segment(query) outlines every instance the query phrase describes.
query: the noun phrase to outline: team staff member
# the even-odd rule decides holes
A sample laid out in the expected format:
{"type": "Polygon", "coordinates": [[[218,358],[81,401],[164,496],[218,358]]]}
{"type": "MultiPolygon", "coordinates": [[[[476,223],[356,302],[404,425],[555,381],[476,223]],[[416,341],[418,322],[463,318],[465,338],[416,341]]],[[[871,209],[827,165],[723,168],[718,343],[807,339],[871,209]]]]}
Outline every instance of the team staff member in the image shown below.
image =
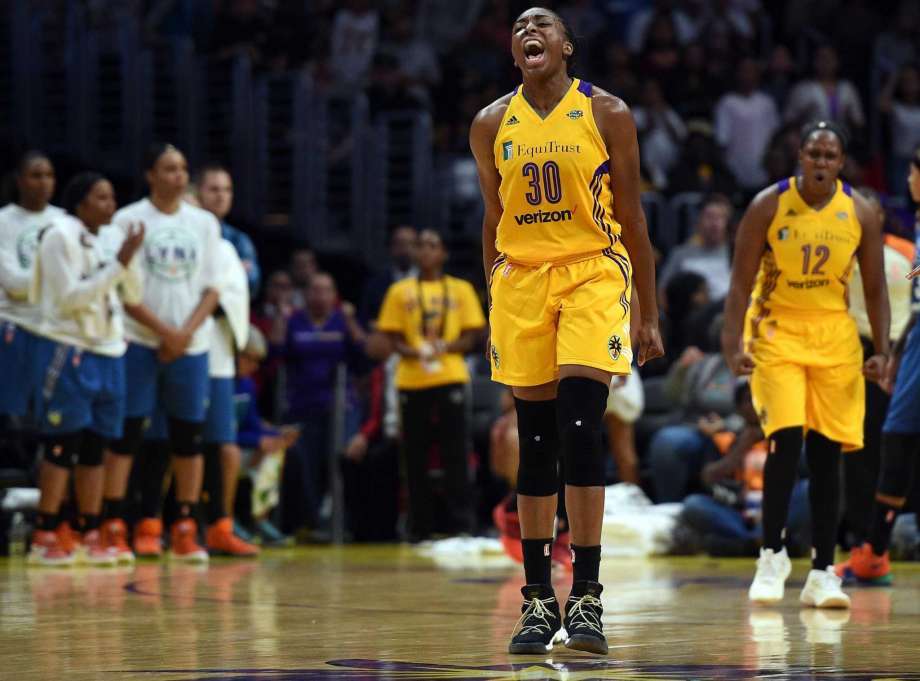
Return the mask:
{"type": "Polygon", "coordinates": [[[409,534],[412,541],[426,540],[433,531],[433,503],[428,473],[429,454],[432,446],[437,443],[446,478],[447,507],[452,515],[452,532],[462,533],[473,530],[469,472],[467,462],[468,447],[467,388],[470,378],[463,355],[473,350],[485,324],[480,302],[470,283],[444,274],[443,267],[448,255],[442,239],[434,230],[426,229],[419,234],[418,259],[419,275],[393,284],[386,292],[376,329],[387,336],[390,345],[400,356],[396,379],[401,409],[402,451],[409,492],[409,534]]]}
{"type": "Polygon", "coordinates": [[[877,381],[883,377],[889,348],[890,312],[883,265],[881,225],[867,201],[838,178],[845,159],[845,135],[832,123],[821,121],[804,127],[799,157],[801,175],[785,179],[756,195],[738,228],[730,294],[726,300],[722,349],[735,374],[751,376],[752,399],[770,448],[765,465],[762,514],[763,546],[748,597],[756,603],[780,602],[791,567],[783,541],[790,502],[804,440],[809,469],[809,494],[812,518],[812,567],[800,597],[802,604],[818,607],[849,607],[849,599],[833,569],[840,491],[840,451],[862,448],[865,393],[864,377],[877,381]],[[847,286],[854,259],[859,261],[875,354],[864,361],[856,324],[847,311],[847,286]]]}
{"type": "MultiPolygon", "coordinates": [[[[103,483],[103,452],[111,440],[121,435],[125,396],[123,357],[126,347],[116,287],[133,274],[127,268],[144,240],[144,225],[130,226],[114,258],[108,257],[100,229],[109,223],[115,210],[114,192],[110,182],[96,172],[77,175],[64,190],[64,206],[74,218],[63,216],[42,236],[29,298],[39,304],[41,314],[31,360],[38,386],[36,415],[44,442],[44,454],[39,476],[41,494],[29,561],[41,565],[66,565],[74,562],[74,547],[63,543],[57,532],[60,508],[74,467],[79,524],[86,562],[97,565],[113,565],[118,557],[103,545],[100,529],[103,483]]],[[[139,289],[136,284],[123,288],[134,296],[128,302],[139,302],[139,289]]]]}
{"type": "Polygon", "coordinates": [[[473,121],[469,140],[476,159],[485,207],[483,226],[483,263],[490,286],[492,379],[512,387],[518,416],[520,461],[517,486],[525,576],[523,614],[509,647],[511,653],[543,653],[564,637],[567,648],[606,655],[609,647],[603,633],[599,578],[606,456],[602,443],[603,418],[612,376],[631,373],[631,292],[635,278],[642,319],[636,322],[639,364],[663,354],[658,322],[652,253],[640,200],[638,145],[633,117],[623,101],[567,73],[576,48],[573,34],[554,11],[531,7],[513,23],[511,44],[514,61],[522,74],[523,84],[481,111],[473,121]],[[560,451],[573,555],[573,585],[563,622],[550,579],[551,552],[557,507],[560,451]]]}
{"type": "Polygon", "coordinates": [[[38,306],[27,301],[34,258],[42,231],[50,227],[55,219],[64,214],[61,209],[48,204],[55,190],[55,174],[51,162],[43,152],[29,150],[21,159],[16,170],[17,200],[0,209],[0,334],[0,368],[4,380],[0,382],[0,416],[22,416],[26,413],[32,392],[30,368],[31,364],[33,332],[38,323],[38,306]]]}
{"type": "Polygon", "coordinates": [[[218,252],[221,228],[213,215],[184,201],[189,179],[185,156],[173,145],[157,144],[147,152],[145,168],[151,195],[118,211],[112,223],[125,229],[129,223],[144,221],[147,231],[143,257],[136,260],[144,286],[143,303],[126,307],[129,317],[126,323],[126,379],[129,386],[123,437],[113,445],[113,454],[107,464],[105,530],[108,543],[122,552],[130,551],[125,541],[124,500],[132,459],[141,442],[145,420],[152,418],[158,405],[166,410],[178,508],[177,520],[171,528],[171,552],[179,560],[205,562],[209,555],[197,542],[196,506],[199,500],[203,474],[201,436],[208,396],[208,351],[211,339],[211,317],[218,303],[218,252]]]}

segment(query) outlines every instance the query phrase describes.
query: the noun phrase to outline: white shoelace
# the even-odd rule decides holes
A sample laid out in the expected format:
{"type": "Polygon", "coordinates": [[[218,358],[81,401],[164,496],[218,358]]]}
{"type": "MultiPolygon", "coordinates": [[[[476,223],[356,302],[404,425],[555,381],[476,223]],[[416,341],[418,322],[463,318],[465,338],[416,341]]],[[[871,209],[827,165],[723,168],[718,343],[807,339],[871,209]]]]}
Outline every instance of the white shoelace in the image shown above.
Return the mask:
{"type": "Polygon", "coordinates": [[[540,634],[553,632],[553,628],[549,621],[549,617],[555,617],[553,612],[546,605],[555,602],[555,597],[551,597],[543,600],[536,598],[532,599],[516,625],[516,628],[521,626],[519,634],[540,634]],[[538,620],[525,626],[524,623],[529,617],[538,620]]]}
{"type": "Polygon", "coordinates": [[[586,627],[597,632],[602,632],[602,625],[600,619],[599,611],[593,610],[589,608],[601,608],[601,601],[597,598],[589,594],[579,598],[569,607],[568,614],[570,623],[569,630],[573,629],[586,627]]]}

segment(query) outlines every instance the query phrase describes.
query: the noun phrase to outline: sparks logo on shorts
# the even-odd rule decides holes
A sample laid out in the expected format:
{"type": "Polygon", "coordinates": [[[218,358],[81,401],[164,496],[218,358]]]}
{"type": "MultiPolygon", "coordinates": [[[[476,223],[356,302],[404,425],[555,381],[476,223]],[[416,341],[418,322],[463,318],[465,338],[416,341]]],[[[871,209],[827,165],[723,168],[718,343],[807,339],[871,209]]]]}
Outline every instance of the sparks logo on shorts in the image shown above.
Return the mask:
{"type": "Polygon", "coordinates": [[[491,344],[490,348],[490,352],[493,363],[496,369],[500,367],[500,358],[499,353],[495,345],[491,344]]]}
{"type": "Polygon", "coordinates": [[[192,232],[178,227],[169,226],[155,230],[152,234],[148,233],[145,245],[145,256],[147,267],[159,278],[171,281],[187,281],[191,278],[197,267],[199,254],[198,241],[192,232]]]}
{"type": "Polygon", "coordinates": [[[577,208],[572,210],[552,211],[544,211],[540,210],[515,216],[515,220],[519,226],[525,224],[531,224],[569,221],[573,219],[573,214],[577,208]]]}
{"type": "Polygon", "coordinates": [[[519,124],[519,119],[515,116],[517,115],[512,115],[506,122],[505,126],[510,126],[519,124]]]}
{"type": "Polygon", "coordinates": [[[513,154],[513,142],[510,140],[503,143],[502,148],[502,157],[504,161],[512,160],[513,154]]]}
{"type": "Polygon", "coordinates": [[[578,109],[570,111],[566,114],[570,119],[575,120],[580,119],[583,115],[583,111],[578,109]]]}
{"type": "Polygon", "coordinates": [[[622,342],[619,336],[613,335],[608,341],[608,351],[611,357],[615,361],[617,361],[621,355],[623,349],[622,342]]]}

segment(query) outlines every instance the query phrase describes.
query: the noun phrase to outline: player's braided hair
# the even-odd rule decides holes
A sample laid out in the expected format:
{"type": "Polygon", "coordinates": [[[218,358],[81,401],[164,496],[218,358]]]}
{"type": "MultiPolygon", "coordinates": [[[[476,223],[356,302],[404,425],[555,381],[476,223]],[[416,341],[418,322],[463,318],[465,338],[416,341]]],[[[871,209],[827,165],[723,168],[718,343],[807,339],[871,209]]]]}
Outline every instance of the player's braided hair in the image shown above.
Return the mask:
{"type": "Polygon", "coordinates": [[[816,120],[805,124],[801,129],[800,134],[800,148],[804,148],[810,137],[817,132],[827,131],[833,133],[839,140],[843,153],[846,154],[849,141],[849,136],[844,127],[834,121],[826,120],[816,120]]]}

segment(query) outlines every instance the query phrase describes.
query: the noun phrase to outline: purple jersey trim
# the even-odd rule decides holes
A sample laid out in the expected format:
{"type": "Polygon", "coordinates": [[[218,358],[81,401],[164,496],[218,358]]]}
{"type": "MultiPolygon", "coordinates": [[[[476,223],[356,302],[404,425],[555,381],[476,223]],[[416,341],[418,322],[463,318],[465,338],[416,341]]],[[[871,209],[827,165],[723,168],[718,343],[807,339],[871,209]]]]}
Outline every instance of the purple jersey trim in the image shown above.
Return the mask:
{"type": "Polygon", "coordinates": [[[853,193],[852,187],[847,182],[843,182],[842,185],[843,190],[844,194],[850,197],[852,197],[853,193]]]}
{"type": "Polygon", "coordinates": [[[590,98],[592,95],[592,84],[586,81],[582,80],[579,84],[577,90],[586,96],[590,98]]]}
{"type": "Polygon", "coordinates": [[[780,180],[777,185],[778,194],[782,194],[790,188],[790,182],[789,178],[785,178],[787,179],[780,180]]]}
{"type": "Polygon", "coordinates": [[[610,163],[609,159],[603,162],[596,170],[593,175],[593,177],[597,177],[597,176],[609,173],[610,167],[610,163]]]}

